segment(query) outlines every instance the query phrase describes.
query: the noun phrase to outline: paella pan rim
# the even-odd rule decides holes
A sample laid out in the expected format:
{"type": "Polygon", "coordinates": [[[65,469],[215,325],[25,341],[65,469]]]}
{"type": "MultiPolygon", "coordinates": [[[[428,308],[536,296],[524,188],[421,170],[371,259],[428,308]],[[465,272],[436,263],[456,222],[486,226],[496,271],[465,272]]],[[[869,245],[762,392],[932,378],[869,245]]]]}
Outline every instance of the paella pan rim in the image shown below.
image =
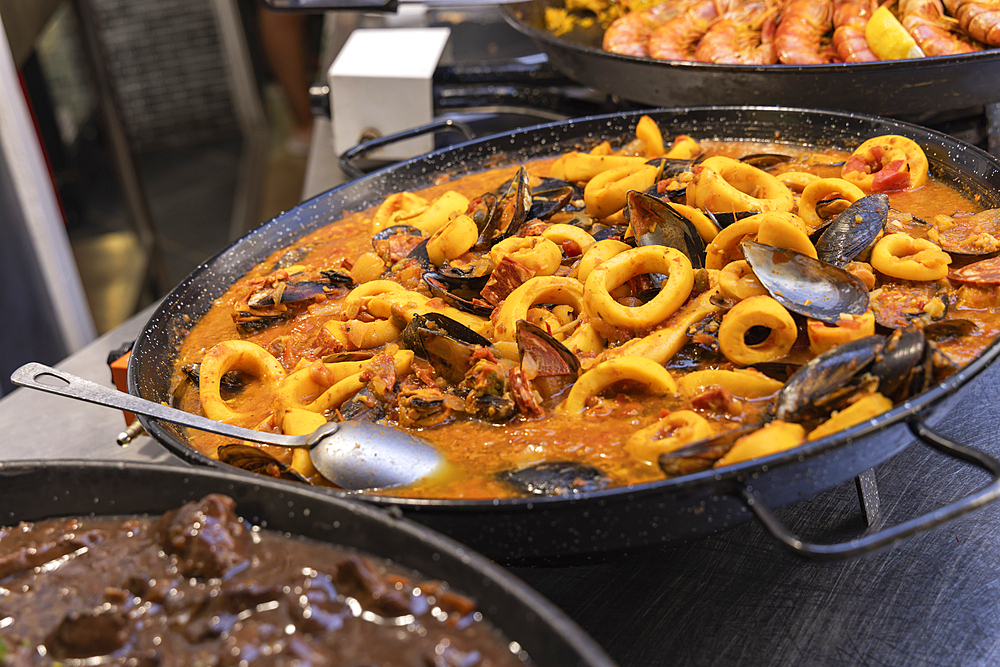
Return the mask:
{"type": "MultiPolygon", "coordinates": [[[[488,162],[505,153],[518,160],[572,148],[586,138],[585,128],[592,128],[591,135],[615,127],[623,132],[643,115],[650,115],[661,123],[695,121],[707,117],[733,128],[731,114],[737,114],[741,123],[732,139],[746,139],[751,126],[757,131],[770,131],[768,123],[781,119],[794,119],[796,126],[816,132],[838,128],[839,135],[830,137],[832,144],[841,145],[846,140],[861,142],[863,131],[907,134],[936,149],[929,154],[933,168],[951,168],[968,180],[993,178],[993,189],[1000,190],[1000,163],[987,153],[947,135],[906,122],[856,112],[815,110],[792,107],[758,105],[750,106],[700,106],[644,110],[579,118],[538,125],[451,146],[380,170],[327,191],[272,219],[195,269],[163,300],[138,337],[128,368],[128,387],[131,394],[163,401],[161,397],[147,395],[147,385],[158,363],[169,363],[177,349],[165,353],[170,358],[156,360],[156,346],[183,333],[229,285],[205,285],[216,278],[212,267],[251,262],[238,276],[271,253],[268,249],[262,255],[259,246],[282,247],[328,222],[329,218],[305,228],[294,223],[332,200],[350,200],[335,212],[338,216],[370,206],[387,193],[386,179],[408,169],[426,173],[437,169],[440,161],[455,169],[472,158],[477,169],[492,166],[488,162]],[[200,304],[192,311],[191,294],[208,287],[218,292],[199,295],[200,304]],[[977,173],[967,164],[955,166],[955,160],[987,165],[989,173],[977,173]],[[538,142],[536,137],[549,131],[555,135],[551,141],[538,142]],[[457,156],[457,162],[447,163],[448,158],[457,156]],[[938,164],[941,159],[951,160],[950,164],[938,164]]],[[[721,469],[641,484],[623,486],[566,497],[536,497],[501,499],[463,500],[398,498],[323,488],[322,492],[344,497],[360,498],[377,505],[416,509],[459,511],[529,511],[540,506],[551,508],[593,500],[600,502],[614,498],[648,496],[678,492],[711,483],[716,485],[762,474],[846,446],[933,407],[981,372],[1000,352],[1000,340],[993,341],[979,356],[951,377],[922,394],[869,422],[787,451],[721,469]]],[[[252,473],[235,470],[189,447],[169,428],[154,420],[140,418],[147,431],[166,448],[189,462],[220,467],[244,476],[252,473]]],[[[799,143],[825,145],[821,139],[798,139],[799,143]]]]}

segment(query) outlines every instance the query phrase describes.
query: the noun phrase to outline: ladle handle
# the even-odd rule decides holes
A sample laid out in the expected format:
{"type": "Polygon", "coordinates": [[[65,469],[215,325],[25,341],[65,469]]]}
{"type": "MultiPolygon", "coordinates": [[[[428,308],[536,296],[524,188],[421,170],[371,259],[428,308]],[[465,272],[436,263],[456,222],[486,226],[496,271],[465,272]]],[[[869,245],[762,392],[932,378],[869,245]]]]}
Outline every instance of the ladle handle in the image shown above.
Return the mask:
{"type": "Polygon", "coordinates": [[[308,436],[292,436],[253,430],[210,419],[124,393],[36,362],[31,362],[15,370],[11,377],[13,384],[87,402],[128,411],[148,417],[237,439],[287,447],[300,447],[309,445],[308,436]],[[57,379],[61,384],[48,384],[39,380],[46,377],[57,379]]]}

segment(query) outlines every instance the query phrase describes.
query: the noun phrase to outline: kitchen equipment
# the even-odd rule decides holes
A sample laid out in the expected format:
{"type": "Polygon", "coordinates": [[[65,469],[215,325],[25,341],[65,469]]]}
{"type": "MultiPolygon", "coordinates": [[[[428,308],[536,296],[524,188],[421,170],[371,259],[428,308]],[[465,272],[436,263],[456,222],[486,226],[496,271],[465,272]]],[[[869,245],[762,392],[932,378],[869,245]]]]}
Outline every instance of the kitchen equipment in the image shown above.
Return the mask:
{"type": "Polygon", "coordinates": [[[614,665],[601,648],[553,605],[504,570],[461,545],[413,523],[356,502],[344,501],[306,486],[292,486],[275,480],[231,474],[222,471],[153,464],[82,461],[30,461],[0,464],[0,525],[82,514],[103,515],[159,514],[210,493],[223,493],[236,500],[238,513],[252,525],[356,549],[418,571],[425,577],[441,579],[476,599],[483,615],[529,655],[535,665],[553,667],[567,665],[607,667],[614,665]]]}
{"type": "MultiPolygon", "coordinates": [[[[931,430],[957,388],[974,377],[1000,353],[995,341],[977,359],[941,384],[868,423],[767,458],[674,479],[563,498],[528,498],[488,501],[458,501],[367,497],[374,504],[394,507],[504,561],[599,554],[689,538],[741,522],[756,512],[786,545],[804,555],[823,558],[862,553],[971,510],[995,498],[1000,490],[1000,463],[984,455],[968,453],[935,436],[931,430]],[[809,545],[777,527],[765,507],[790,504],[856,476],[898,452],[911,441],[911,432],[923,441],[989,469],[994,482],[972,496],[921,518],[841,546],[809,545]]],[[[390,192],[424,186],[445,173],[478,170],[509,160],[521,160],[566,150],[607,138],[632,137],[639,112],[585,118],[550,124],[466,143],[384,169],[317,197],[269,222],[196,270],[165,299],[136,342],[129,369],[129,391],[154,401],[169,400],[169,383],[176,346],[185,329],[175,323],[196,321],[229,284],[273,251],[342,214],[371,206],[390,192]]],[[[689,134],[694,136],[852,146],[871,136],[888,133],[905,135],[923,145],[936,177],[958,181],[986,207],[1000,207],[1000,163],[984,152],[945,135],[902,122],[856,114],[781,108],[737,107],[695,108],[648,111],[665,135],[689,134]]],[[[183,433],[166,424],[144,419],[147,430],[167,447],[192,462],[219,465],[186,445],[183,433]]]]}
{"type": "Polygon", "coordinates": [[[544,15],[546,7],[564,7],[563,0],[531,0],[501,7],[507,22],[531,38],[549,57],[551,64],[575,81],[631,101],[660,106],[717,105],[775,105],[846,110],[898,117],[968,108],[1000,100],[1000,88],[987,82],[1000,79],[1000,49],[991,49],[963,55],[881,62],[798,66],[778,65],[761,66],[712,64],[678,61],[662,61],[607,52],[600,48],[604,30],[597,26],[585,29],[579,27],[557,37],[545,29],[544,15]]]}
{"type": "Polygon", "coordinates": [[[126,394],[38,363],[29,363],[16,370],[10,379],[16,385],[124,410],[187,427],[216,433],[239,440],[246,440],[284,447],[307,447],[314,466],[326,478],[346,490],[359,490],[407,485],[439,471],[443,465],[443,459],[428,441],[400,430],[365,422],[329,422],[308,435],[294,436],[253,430],[210,419],[126,394]]]}

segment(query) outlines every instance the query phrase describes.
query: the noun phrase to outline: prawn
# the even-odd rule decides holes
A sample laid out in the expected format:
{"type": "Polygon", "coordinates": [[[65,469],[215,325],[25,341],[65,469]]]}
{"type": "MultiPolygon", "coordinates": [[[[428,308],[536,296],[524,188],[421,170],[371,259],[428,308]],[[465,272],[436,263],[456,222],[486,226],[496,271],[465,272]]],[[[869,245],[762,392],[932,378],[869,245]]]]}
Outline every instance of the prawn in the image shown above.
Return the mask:
{"type": "Polygon", "coordinates": [[[899,0],[898,6],[900,17],[900,21],[926,55],[931,56],[959,54],[980,50],[968,42],[965,38],[954,33],[957,21],[945,15],[942,0],[899,0]]]}
{"type": "Polygon", "coordinates": [[[834,0],[833,22],[834,26],[833,43],[841,60],[845,62],[870,62],[878,60],[869,47],[865,35],[865,28],[869,19],[877,8],[877,0],[834,0]]]}
{"type": "Polygon", "coordinates": [[[730,64],[768,65],[778,63],[774,45],[775,17],[778,8],[774,3],[767,0],[751,0],[725,14],[714,22],[698,44],[695,54],[697,61],[730,64]]]}
{"type": "Polygon", "coordinates": [[[695,60],[694,53],[696,46],[714,21],[729,9],[732,0],[696,0],[679,15],[669,20],[652,33],[648,42],[649,55],[654,58],[668,60],[695,60]]]}
{"type": "Polygon", "coordinates": [[[832,29],[832,0],[788,0],[776,29],[775,44],[778,60],[783,64],[822,64],[832,62],[832,54],[827,53],[823,46],[823,36],[832,29]]]}
{"type": "Polygon", "coordinates": [[[676,3],[669,0],[643,10],[629,12],[612,22],[605,31],[602,44],[604,50],[618,54],[642,57],[649,56],[647,42],[654,29],[681,13],[688,3],[676,3]]]}
{"type": "Polygon", "coordinates": [[[995,0],[945,0],[944,4],[953,17],[958,19],[960,26],[973,38],[991,46],[1000,46],[1000,3],[995,0]]]}

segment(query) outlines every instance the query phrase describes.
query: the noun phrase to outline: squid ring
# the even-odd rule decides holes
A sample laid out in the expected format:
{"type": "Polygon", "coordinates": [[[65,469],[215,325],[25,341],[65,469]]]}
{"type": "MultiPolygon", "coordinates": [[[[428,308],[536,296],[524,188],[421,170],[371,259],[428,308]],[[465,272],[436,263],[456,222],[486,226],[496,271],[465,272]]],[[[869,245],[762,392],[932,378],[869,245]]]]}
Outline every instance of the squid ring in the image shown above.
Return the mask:
{"type": "Polygon", "coordinates": [[[553,241],[541,236],[511,237],[498,243],[490,250],[489,255],[494,264],[498,265],[503,257],[509,257],[531,270],[537,275],[546,276],[554,274],[561,264],[562,254],[560,247],[553,241]]]}
{"type": "Polygon", "coordinates": [[[910,139],[896,135],[885,135],[869,139],[861,144],[846,161],[842,169],[842,177],[867,192],[885,192],[895,190],[913,190],[923,185],[928,180],[928,162],[924,152],[917,143],[910,139]]]}
{"type": "Polygon", "coordinates": [[[398,224],[428,209],[428,201],[421,196],[408,192],[393,193],[385,199],[373,215],[372,224],[372,232],[376,233],[384,229],[398,224]]]}
{"type": "Polygon", "coordinates": [[[831,325],[819,320],[809,319],[807,323],[807,331],[810,343],[810,349],[814,354],[818,355],[838,345],[865,337],[875,333],[875,319],[873,311],[869,310],[857,316],[853,316],[842,314],[839,322],[831,325]]]}
{"type": "Polygon", "coordinates": [[[426,249],[430,262],[436,266],[440,266],[446,261],[457,258],[473,247],[478,239],[479,231],[474,221],[468,215],[462,214],[455,217],[431,236],[426,245],[426,249]]]}
{"type": "Polygon", "coordinates": [[[656,166],[644,164],[637,168],[631,165],[605,171],[593,177],[584,187],[584,198],[587,214],[596,218],[605,218],[624,208],[627,202],[627,193],[631,190],[645,191],[655,183],[659,170],[656,166]]]}
{"type": "Polygon", "coordinates": [[[418,214],[405,220],[406,223],[419,229],[425,234],[433,234],[445,226],[454,215],[465,213],[470,203],[468,198],[455,191],[447,191],[432,201],[426,209],[418,214]]]}
{"type": "Polygon", "coordinates": [[[929,281],[938,280],[946,276],[951,259],[948,254],[929,240],[914,238],[902,233],[894,233],[886,236],[876,243],[871,253],[870,262],[873,267],[882,273],[895,278],[919,281],[929,281]]]}
{"type": "Polygon", "coordinates": [[[398,283],[388,280],[373,280],[357,286],[345,297],[340,312],[350,318],[356,317],[367,297],[393,292],[405,291],[404,287],[398,283]]]}
{"type": "Polygon", "coordinates": [[[677,394],[677,385],[671,375],[664,367],[645,357],[629,356],[622,356],[601,363],[582,374],[571,389],[562,408],[565,414],[576,415],[583,411],[589,398],[598,394],[609,386],[617,382],[627,380],[644,385],[650,393],[657,395],[677,394]]]}
{"type": "Polygon", "coordinates": [[[719,227],[715,222],[699,209],[685,204],[676,203],[672,203],[671,206],[694,226],[699,235],[705,243],[709,243],[717,236],[720,231],[719,227]]]}
{"type": "Polygon", "coordinates": [[[715,431],[706,419],[692,410],[680,410],[671,413],[652,424],[633,433],[626,442],[625,448],[634,458],[653,465],[657,464],[660,455],[680,448],[687,444],[711,437],[715,431]]]}
{"type": "Polygon", "coordinates": [[[737,261],[743,257],[739,247],[742,240],[751,236],[761,243],[793,250],[817,258],[817,253],[806,232],[805,225],[799,216],[786,212],[765,212],[748,217],[738,221],[722,230],[706,248],[706,269],[721,269],[731,261],[737,261]]]}
{"type": "Polygon", "coordinates": [[[798,446],[805,440],[805,428],[799,424],[775,420],[765,425],[756,431],[738,439],[730,450],[713,465],[716,468],[766,456],[798,446]]]}
{"type": "Polygon", "coordinates": [[[794,207],[794,197],[791,190],[775,177],[762,170],[734,159],[720,156],[714,156],[703,161],[695,178],[687,190],[688,204],[714,212],[749,211],[791,211],[794,207]]]}
{"type": "Polygon", "coordinates": [[[616,255],[591,271],[584,286],[584,306],[588,316],[616,327],[631,329],[650,328],[662,322],[675,312],[687,299],[694,285],[694,275],[690,260],[678,250],[663,246],[642,246],[616,255]],[[667,273],[668,279],[654,298],[645,304],[632,307],[623,305],[614,300],[609,292],[633,277],[645,273],[667,273]]]}
{"type": "Polygon", "coordinates": [[[230,340],[219,343],[210,349],[201,362],[199,386],[199,398],[205,415],[211,419],[233,423],[243,421],[253,416],[251,412],[239,412],[230,408],[221,396],[220,382],[223,376],[231,370],[243,371],[258,378],[261,384],[273,392],[281,379],[285,377],[285,370],[278,360],[264,348],[250,341],[230,340]]]}
{"type": "Polygon", "coordinates": [[[541,236],[559,245],[568,241],[576,243],[582,253],[586,253],[596,242],[592,235],[580,228],[573,225],[562,223],[558,223],[550,226],[543,230],[541,236]]]}
{"type": "Polygon", "coordinates": [[[767,291],[754,274],[746,260],[731,261],[719,272],[719,287],[724,297],[737,301],[753,296],[767,295],[767,291]]]}
{"type": "Polygon", "coordinates": [[[808,172],[792,171],[777,174],[776,178],[782,183],[794,191],[802,192],[809,184],[820,179],[817,175],[808,172]]]}
{"type": "Polygon", "coordinates": [[[741,301],[724,316],[719,328],[718,335],[720,350],[732,362],[741,365],[749,365],[774,360],[784,356],[790,351],[797,338],[797,330],[795,321],[786,309],[770,296],[755,296],[741,301]],[[767,337],[763,342],[752,346],[747,344],[745,337],[752,327],[763,327],[770,330],[767,337]]]}
{"type": "Polygon", "coordinates": [[[678,379],[678,386],[688,394],[692,394],[698,389],[715,385],[720,385],[724,387],[735,397],[745,399],[754,399],[767,397],[778,393],[784,385],[781,381],[769,377],[753,369],[735,369],[731,370],[717,369],[710,369],[688,373],[678,379]]]}
{"type": "Polygon", "coordinates": [[[526,318],[528,310],[537,303],[552,303],[569,305],[578,313],[583,312],[584,287],[582,283],[575,279],[566,277],[547,276],[531,278],[508,295],[497,312],[493,339],[501,341],[514,341],[517,320],[526,318]]]}
{"type": "Polygon", "coordinates": [[[585,283],[593,269],[609,259],[621,253],[631,249],[631,246],[615,239],[605,239],[594,244],[585,252],[577,268],[577,279],[585,283]]]}
{"type": "Polygon", "coordinates": [[[811,183],[803,190],[798,203],[798,214],[810,229],[814,230],[823,224],[823,220],[816,211],[816,206],[818,202],[836,197],[853,203],[865,196],[864,192],[856,185],[846,180],[838,178],[821,178],[811,183]]]}
{"type": "Polygon", "coordinates": [[[875,392],[862,396],[845,409],[834,413],[828,420],[820,424],[808,434],[807,440],[812,441],[861,423],[890,410],[893,406],[893,401],[879,393],[875,392]]]}
{"type": "Polygon", "coordinates": [[[635,131],[636,138],[643,144],[643,154],[649,158],[657,157],[663,155],[665,151],[663,137],[659,128],[655,121],[649,116],[643,115],[638,122],[635,131]]]}
{"type": "Polygon", "coordinates": [[[608,170],[627,166],[634,170],[646,164],[647,158],[639,156],[605,155],[594,153],[571,152],[557,159],[550,171],[553,177],[572,182],[588,182],[601,173],[608,170]]]}
{"type": "Polygon", "coordinates": [[[329,320],[323,324],[323,328],[347,348],[351,350],[364,350],[376,348],[398,339],[402,331],[401,327],[389,319],[377,319],[370,322],[355,320],[344,321],[336,320],[329,320]]]}

